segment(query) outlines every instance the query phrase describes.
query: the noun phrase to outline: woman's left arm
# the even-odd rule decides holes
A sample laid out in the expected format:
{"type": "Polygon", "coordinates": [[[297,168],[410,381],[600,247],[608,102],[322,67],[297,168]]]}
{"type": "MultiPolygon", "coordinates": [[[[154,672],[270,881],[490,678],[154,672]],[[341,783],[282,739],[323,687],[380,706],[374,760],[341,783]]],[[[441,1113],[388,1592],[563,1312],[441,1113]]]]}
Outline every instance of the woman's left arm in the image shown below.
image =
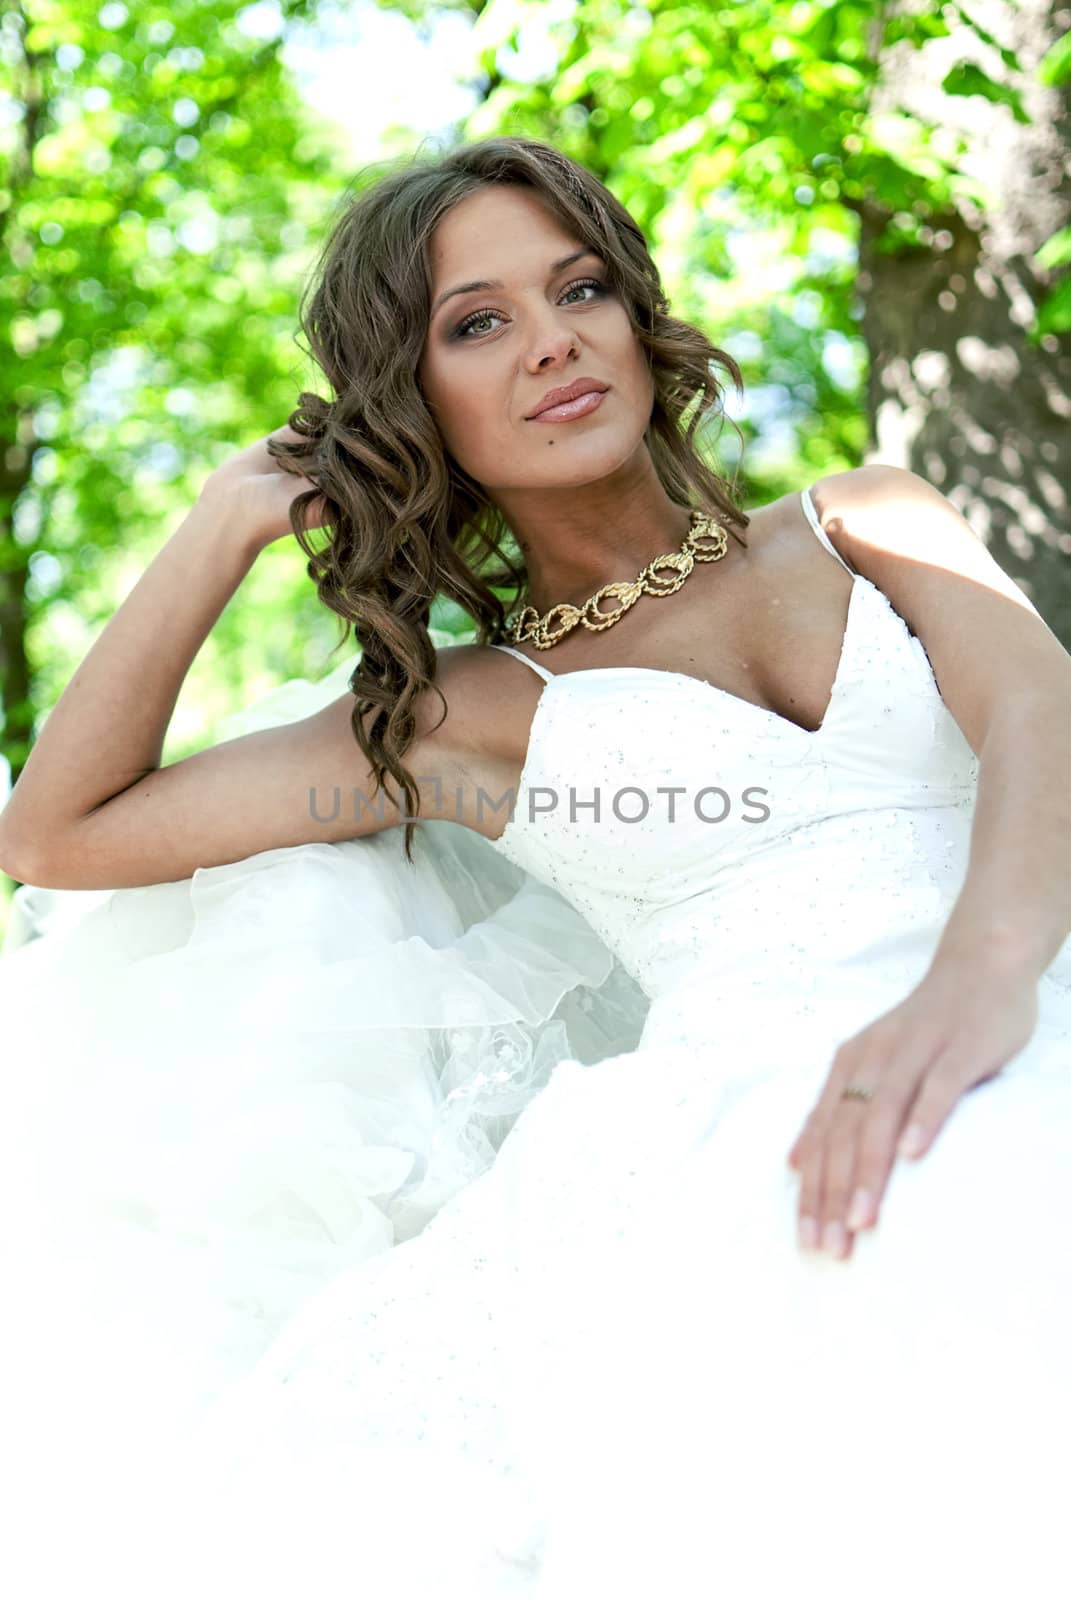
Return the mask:
{"type": "Polygon", "coordinates": [[[798,1209],[801,1245],[848,1258],[854,1232],[874,1225],[896,1156],[923,1156],[964,1092],[995,1074],[1027,1044],[1038,1022],[1038,982],[1071,932],[1071,658],[1012,580],[997,565],[947,499],[923,480],[894,468],[870,467],[829,480],[830,495],[813,494],[824,527],[857,569],[882,588],[925,646],[941,693],[980,761],[966,878],[923,980],[904,1000],[837,1048],[829,1078],[788,1158],[801,1175],[798,1209]],[[848,1083],[875,1087],[873,1098],[843,1098],[848,1083]]]}

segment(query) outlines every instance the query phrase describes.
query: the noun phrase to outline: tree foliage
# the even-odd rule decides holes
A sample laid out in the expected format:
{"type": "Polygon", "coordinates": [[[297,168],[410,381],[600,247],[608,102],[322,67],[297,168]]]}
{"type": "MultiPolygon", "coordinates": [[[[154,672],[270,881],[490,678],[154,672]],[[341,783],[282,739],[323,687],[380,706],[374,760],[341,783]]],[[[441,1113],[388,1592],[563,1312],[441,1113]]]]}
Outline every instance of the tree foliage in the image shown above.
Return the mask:
{"type": "MultiPolygon", "coordinates": [[[[343,157],[338,133],[304,106],[278,60],[282,34],[267,39],[242,31],[240,5],[179,0],[163,5],[28,0],[0,18],[0,72],[6,112],[2,136],[0,335],[6,346],[0,368],[0,664],[5,756],[17,773],[32,738],[33,720],[53,704],[97,632],[200,491],[204,478],[218,460],[284,420],[308,371],[294,341],[296,292],[307,256],[337,189],[343,157]]],[[[311,597],[297,547],[266,573],[257,573],[222,618],[191,676],[190,711],[170,749],[195,743],[206,724],[250,683],[323,664],[315,643],[334,637],[311,597]],[[291,610],[293,627],[279,629],[280,611],[291,610]]]]}
{"type": "MultiPolygon", "coordinates": [[[[652,243],[676,314],[699,323],[739,361],[745,377],[743,482],[754,505],[877,454],[923,471],[1006,541],[995,553],[1051,605],[1071,646],[1066,505],[1046,485],[1066,483],[1071,261],[1066,107],[1071,58],[1064,13],[1046,0],[870,4],[860,0],[585,0],[570,10],[519,0],[439,5],[390,0],[426,34],[451,9],[470,19],[477,108],[444,142],[507,131],[551,140],[600,175],[635,215],[652,243]],[[915,363],[919,350],[952,378],[927,387],[915,363]],[[983,374],[963,354],[978,344],[997,354],[983,374]],[[998,158],[1001,144],[1015,153],[1011,177],[998,158]]],[[[28,0],[0,5],[0,339],[0,693],[3,751],[17,774],[39,722],[112,612],[225,455],[285,420],[301,387],[318,383],[294,341],[299,287],[341,186],[353,182],[340,133],[300,99],[279,58],[288,28],[313,16],[313,5],[284,0],[273,32],[267,11],[224,0],[145,3],[28,0]]],[[[164,751],[170,761],[210,741],[218,718],[283,677],[326,671],[337,630],[318,606],[298,548],[277,545],[225,611],[190,675],[164,751]]],[[[422,133],[390,129],[383,149],[418,148],[422,133]]],[[[727,470],[736,466],[736,434],[726,428],[717,440],[727,470]]],[[[462,627],[447,607],[434,621],[462,627]]]]}

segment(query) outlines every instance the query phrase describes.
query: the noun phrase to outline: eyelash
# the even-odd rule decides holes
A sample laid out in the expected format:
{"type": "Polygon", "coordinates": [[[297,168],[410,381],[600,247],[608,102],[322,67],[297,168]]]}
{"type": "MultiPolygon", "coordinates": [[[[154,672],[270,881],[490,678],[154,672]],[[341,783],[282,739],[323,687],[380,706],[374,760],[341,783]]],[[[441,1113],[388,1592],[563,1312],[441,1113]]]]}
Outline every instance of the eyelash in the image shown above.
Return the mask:
{"type": "MultiPolygon", "coordinates": [[[[470,342],[465,335],[470,326],[488,315],[497,316],[502,315],[491,308],[485,308],[471,314],[455,327],[452,338],[465,342],[470,342]]],[[[580,287],[592,287],[596,292],[593,301],[579,303],[583,304],[592,304],[596,300],[603,298],[609,293],[608,287],[599,280],[588,278],[574,281],[562,293],[567,294],[580,287]]]]}

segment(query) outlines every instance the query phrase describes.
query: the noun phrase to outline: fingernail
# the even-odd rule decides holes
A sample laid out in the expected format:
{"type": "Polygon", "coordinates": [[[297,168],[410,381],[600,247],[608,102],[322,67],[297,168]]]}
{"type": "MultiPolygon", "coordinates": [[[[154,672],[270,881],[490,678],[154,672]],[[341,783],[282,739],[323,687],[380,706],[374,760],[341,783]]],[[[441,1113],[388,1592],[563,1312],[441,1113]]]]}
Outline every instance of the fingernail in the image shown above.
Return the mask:
{"type": "Polygon", "coordinates": [[[918,1124],[911,1124],[905,1131],[898,1145],[898,1151],[901,1155],[909,1157],[919,1154],[922,1150],[925,1139],[924,1131],[918,1124]]]}
{"type": "Polygon", "coordinates": [[[818,1229],[816,1220],[809,1216],[804,1216],[799,1220],[798,1233],[800,1247],[806,1250],[816,1250],[818,1239],[818,1229]]]}
{"type": "Polygon", "coordinates": [[[824,1250],[835,1256],[840,1255],[846,1247],[847,1241],[846,1231],[842,1223],[834,1220],[827,1223],[825,1227],[822,1239],[822,1246],[824,1250]]]}
{"type": "Polygon", "coordinates": [[[873,1197],[869,1190],[863,1189],[858,1189],[853,1196],[847,1218],[847,1227],[853,1230],[863,1227],[870,1221],[872,1213],[873,1197]]]}

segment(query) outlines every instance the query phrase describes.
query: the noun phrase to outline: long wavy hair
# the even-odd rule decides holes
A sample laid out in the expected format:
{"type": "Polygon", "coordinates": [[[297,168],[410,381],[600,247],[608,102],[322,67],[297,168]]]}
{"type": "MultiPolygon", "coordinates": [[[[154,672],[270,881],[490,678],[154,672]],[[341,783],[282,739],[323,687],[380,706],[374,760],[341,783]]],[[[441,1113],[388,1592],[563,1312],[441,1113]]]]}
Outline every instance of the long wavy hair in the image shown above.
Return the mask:
{"type": "MultiPolygon", "coordinates": [[[[311,354],[334,394],[330,401],[305,391],[288,420],[300,441],[271,440],[269,450],[284,469],[302,474],[317,487],[294,497],[291,522],[322,601],[342,619],[340,650],[352,625],[362,655],[348,683],[355,696],[352,731],[375,775],[377,794],[389,773],[405,796],[404,815],[417,815],[421,796],[403,759],[416,734],[415,703],[436,678],[436,650],[428,631],[432,603],[446,596],[473,619],[480,646],[501,641],[511,615],[528,601],[524,559],[501,512],[447,451],[416,375],[429,324],[433,278],[430,245],[436,225],[460,200],[493,183],[530,186],[567,229],[602,256],[649,363],[655,400],[644,440],[669,499],[716,516],[741,544],[750,519],[737,505],[736,488],[701,459],[695,433],[723,396],[714,369],[724,366],[742,396],[744,380],[735,361],[692,325],[670,317],[660,277],[640,227],[613,194],[590,172],[551,145],[519,137],[493,137],[430,155],[422,149],[359,190],[344,193],[301,301],[298,320],[311,354]],[[304,510],[320,492],[325,497],[327,544],[316,549],[304,524],[304,510]]],[[[404,846],[409,863],[414,822],[405,822],[404,846]]]]}

